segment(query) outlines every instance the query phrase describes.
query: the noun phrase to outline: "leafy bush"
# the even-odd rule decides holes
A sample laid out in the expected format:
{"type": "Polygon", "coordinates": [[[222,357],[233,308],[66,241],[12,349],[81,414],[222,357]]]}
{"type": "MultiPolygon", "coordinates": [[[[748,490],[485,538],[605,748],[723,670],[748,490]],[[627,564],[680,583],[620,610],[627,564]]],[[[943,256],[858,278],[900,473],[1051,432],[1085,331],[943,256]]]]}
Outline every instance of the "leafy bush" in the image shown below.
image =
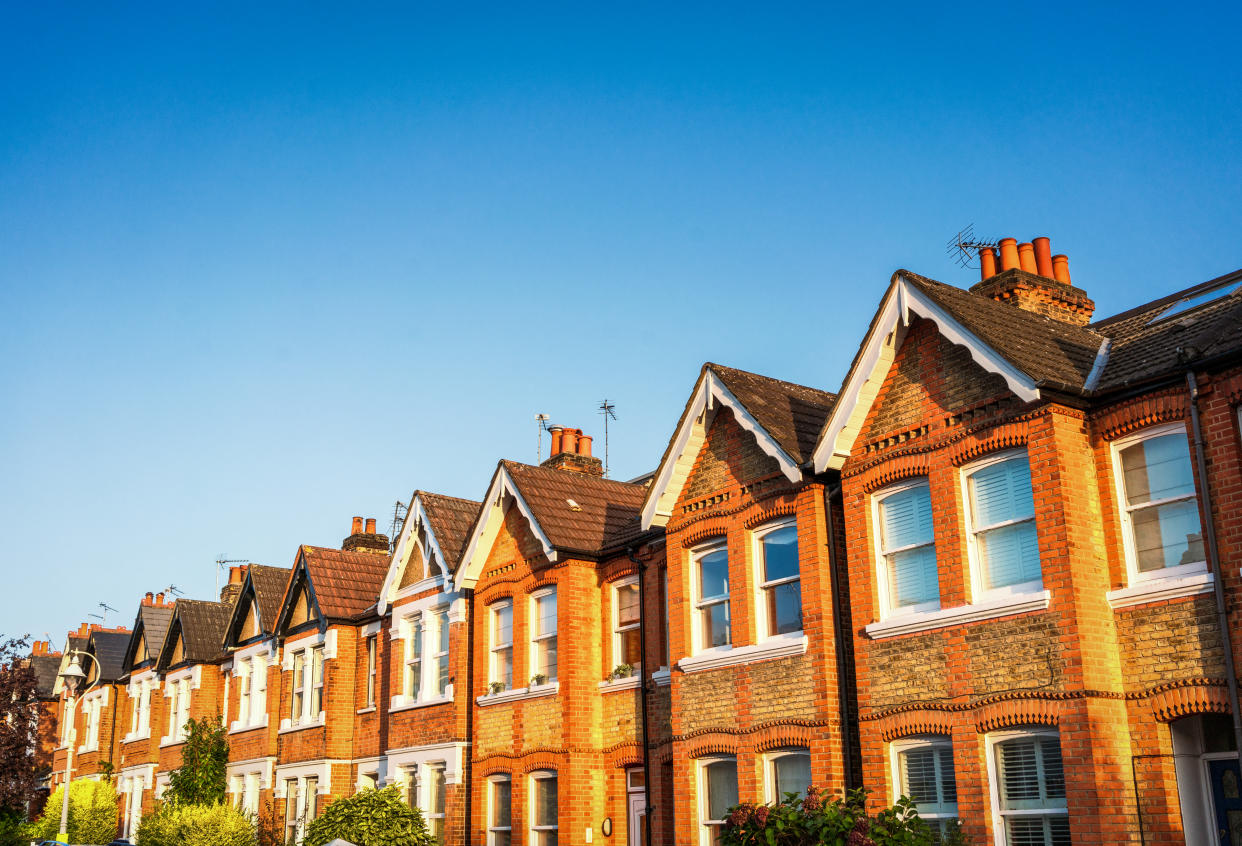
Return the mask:
{"type": "Polygon", "coordinates": [[[225,802],[226,776],[229,750],[226,738],[226,731],[219,716],[210,719],[205,717],[200,720],[191,719],[186,724],[186,739],[182,747],[182,766],[170,774],[168,786],[164,794],[164,801],[169,804],[180,805],[208,806],[225,802]]]}
{"type": "Polygon", "coordinates": [[[28,833],[29,827],[16,812],[10,810],[0,811],[0,846],[28,846],[32,838],[28,833]]]}
{"type": "Polygon", "coordinates": [[[739,804],[731,809],[725,823],[723,838],[724,846],[813,846],[818,843],[836,846],[931,846],[934,842],[931,830],[918,816],[910,800],[904,796],[894,805],[869,818],[865,806],[865,790],[853,791],[845,797],[825,801],[818,788],[809,787],[805,798],[787,793],[784,801],[769,805],[739,804]]]}
{"type": "Polygon", "coordinates": [[[171,805],[163,802],[155,811],[141,818],[137,833],[137,841],[140,846],[255,846],[257,840],[254,826],[243,813],[227,805],[171,805]]]}
{"type": "Polygon", "coordinates": [[[319,817],[308,826],[302,846],[323,846],[337,837],[361,846],[431,846],[436,842],[427,829],[420,811],[405,804],[396,786],[380,790],[365,789],[347,798],[338,799],[327,806],[319,817]]]}
{"type": "MultiPolygon", "coordinates": [[[[76,844],[108,844],[116,837],[118,821],[117,808],[117,795],[110,782],[80,779],[72,782],[69,797],[68,833],[70,842],[76,844]]],[[[59,831],[64,787],[54,790],[46,803],[43,816],[26,828],[31,840],[55,839],[59,831]]]]}

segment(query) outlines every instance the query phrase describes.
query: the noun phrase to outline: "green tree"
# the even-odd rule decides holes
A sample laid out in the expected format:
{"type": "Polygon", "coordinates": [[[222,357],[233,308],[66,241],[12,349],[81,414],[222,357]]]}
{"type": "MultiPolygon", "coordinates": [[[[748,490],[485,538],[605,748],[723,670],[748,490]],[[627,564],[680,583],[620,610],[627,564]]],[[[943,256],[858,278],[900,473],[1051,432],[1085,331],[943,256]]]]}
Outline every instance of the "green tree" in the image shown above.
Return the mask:
{"type": "Polygon", "coordinates": [[[7,818],[15,815],[24,816],[28,805],[36,796],[37,780],[33,751],[37,742],[37,680],[29,658],[29,637],[11,638],[0,636],[0,814],[7,818]]]}
{"type": "Polygon", "coordinates": [[[161,804],[154,812],[143,817],[137,832],[137,841],[140,846],[255,846],[257,839],[254,825],[242,812],[227,805],[177,805],[161,804]]]}
{"type": "Polygon", "coordinates": [[[338,837],[358,846],[433,846],[435,840],[427,829],[420,811],[405,804],[396,786],[381,790],[365,789],[350,797],[335,800],[308,827],[302,846],[323,846],[338,837]]]}
{"type": "MultiPolygon", "coordinates": [[[[117,836],[118,814],[117,795],[110,782],[79,779],[71,783],[69,808],[68,827],[69,842],[76,844],[108,844],[117,836]]],[[[29,840],[52,840],[58,836],[64,789],[63,785],[53,791],[47,802],[43,816],[27,827],[29,840]]]]}
{"type": "Polygon", "coordinates": [[[219,716],[197,720],[191,719],[186,723],[187,736],[182,748],[182,766],[170,774],[169,785],[164,794],[164,802],[173,805],[211,805],[224,803],[227,783],[228,744],[226,738],[226,730],[219,716]]]}

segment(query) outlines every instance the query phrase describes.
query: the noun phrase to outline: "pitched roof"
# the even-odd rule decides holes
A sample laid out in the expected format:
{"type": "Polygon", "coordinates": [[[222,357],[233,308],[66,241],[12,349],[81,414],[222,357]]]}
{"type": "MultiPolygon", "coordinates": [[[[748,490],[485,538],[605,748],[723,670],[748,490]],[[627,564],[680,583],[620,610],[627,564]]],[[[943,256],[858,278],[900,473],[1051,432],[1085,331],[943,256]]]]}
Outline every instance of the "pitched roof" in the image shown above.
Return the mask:
{"type": "Polygon", "coordinates": [[[53,696],[62,660],[62,655],[38,655],[29,657],[30,665],[35,674],[37,695],[41,698],[49,698],[53,696]]]}
{"type": "Polygon", "coordinates": [[[293,569],[254,564],[248,567],[248,577],[252,584],[259,612],[260,622],[265,633],[273,633],[290,577],[293,569]]]}
{"type": "Polygon", "coordinates": [[[339,549],[302,545],[300,553],[307,569],[320,613],[326,618],[349,619],[365,614],[373,608],[377,601],[389,566],[390,556],[373,552],[345,551],[339,549]]]}
{"type": "MultiPolygon", "coordinates": [[[[221,656],[221,645],[232,608],[229,603],[179,599],[175,606],[176,627],[170,627],[173,632],[179,627],[183,639],[185,660],[191,663],[204,663],[213,662],[221,656]]],[[[166,643],[164,653],[172,644],[166,643]]]]}
{"type": "Polygon", "coordinates": [[[115,681],[124,674],[124,660],[131,632],[97,631],[91,633],[88,649],[99,662],[100,679],[105,682],[115,681]]]}
{"type": "Polygon", "coordinates": [[[139,610],[126,652],[126,670],[147,660],[146,656],[132,654],[137,647],[139,636],[145,640],[147,653],[154,659],[158,658],[174,613],[174,605],[152,605],[142,604],[139,610]]]}
{"type": "Polygon", "coordinates": [[[480,508],[480,502],[419,490],[415,492],[415,496],[422,503],[433,533],[446,559],[445,564],[450,573],[456,570],[466,541],[480,508]]]}
{"type": "Polygon", "coordinates": [[[703,366],[712,370],[764,428],[798,464],[802,464],[810,460],[820,431],[836,399],[833,393],[709,362],[703,366]]]}
{"type": "Polygon", "coordinates": [[[502,466],[509,474],[542,530],[555,548],[595,556],[633,530],[646,492],[645,486],[596,477],[581,473],[533,466],[511,461],[502,461],[502,466]]]}

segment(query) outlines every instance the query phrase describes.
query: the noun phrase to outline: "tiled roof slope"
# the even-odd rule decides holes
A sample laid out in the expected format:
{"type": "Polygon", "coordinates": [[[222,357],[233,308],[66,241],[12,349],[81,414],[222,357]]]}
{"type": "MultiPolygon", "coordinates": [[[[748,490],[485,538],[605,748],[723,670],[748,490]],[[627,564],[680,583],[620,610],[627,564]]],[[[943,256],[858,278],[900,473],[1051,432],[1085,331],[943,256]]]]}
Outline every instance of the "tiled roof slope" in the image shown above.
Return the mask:
{"type": "Polygon", "coordinates": [[[1148,325],[1160,313],[1184,298],[1242,279],[1242,270],[1229,274],[1168,296],[1095,323],[1092,328],[1111,339],[1109,357],[1098,390],[1102,392],[1121,388],[1184,369],[1182,354],[1201,359],[1242,350],[1242,288],[1199,307],[1148,325]]]}
{"type": "Polygon", "coordinates": [[[288,568],[251,564],[248,569],[257,602],[261,624],[265,633],[269,634],[273,633],[292,570],[288,568]]]}
{"type": "Polygon", "coordinates": [[[1039,385],[1074,393],[1082,393],[1105,337],[1091,329],[1059,321],[901,269],[898,274],[924,293],[952,317],[1039,385]]]}
{"type": "Polygon", "coordinates": [[[593,556],[608,548],[616,547],[637,530],[639,514],[647,487],[597,477],[575,472],[533,466],[505,460],[503,465],[532,511],[538,524],[554,547],[593,556]],[[578,511],[569,501],[576,503],[578,511]]]}
{"type": "Polygon", "coordinates": [[[201,663],[213,661],[221,655],[220,647],[232,608],[231,604],[215,602],[179,599],[175,607],[176,616],[179,620],[183,638],[186,660],[195,663],[201,663]]]}
{"type": "Polygon", "coordinates": [[[36,655],[29,659],[31,668],[34,672],[36,679],[36,687],[37,695],[41,698],[49,698],[53,696],[54,690],[62,659],[61,655],[36,655]]]}
{"type": "Polygon", "coordinates": [[[799,465],[811,460],[818,436],[836,399],[836,394],[708,362],[705,366],[713,371],[758,422],[799,465]]]}
{"type": "Polygon", "coordinates": [[[91,634],[90,640],[92,645],[91,652],[98,661],[100,666],[100,679],[105,682],[115,681],[124,674],[124,659],[130,636],[130,631],[114,632],[97,631],[91,634]]]}
{"type": "MultiPolygon", "coordinates": [[[[142,605],[139,612],[147,645],[147,651],[157,656],[166,636],[174,611],[173,606],[142,605]]],[[[139,662],[143,661],[145,656],[135,656],[134,661],[139,662]]]]}
{"type": "Polygon", "coordinates": [[[423,491],[416,491],[415,495],[423,505],[431,525],[432,530],[443,554],[448,559],[445,563],[449,572],[454,572],[458,566],[463,549],[480,508],[479,502],[423,491]]]}
{"type": "Polygon", "coordinates": [[[390,556],[376,553],[351,551],[305,545],[301,549],[321,615],[331,619],[350,619],[366,613],[376,605],[390,562],[390,556]]]}

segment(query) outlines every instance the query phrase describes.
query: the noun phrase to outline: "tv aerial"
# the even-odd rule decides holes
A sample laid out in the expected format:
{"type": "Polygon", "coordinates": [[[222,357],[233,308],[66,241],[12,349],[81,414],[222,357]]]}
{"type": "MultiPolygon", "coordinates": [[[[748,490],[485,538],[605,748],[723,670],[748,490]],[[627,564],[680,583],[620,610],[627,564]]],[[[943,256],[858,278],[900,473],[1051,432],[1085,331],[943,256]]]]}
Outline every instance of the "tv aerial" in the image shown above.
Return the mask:
{"type": "Polygon", "coordinates": [[[539,413],[535,415],[537,424],[537,465],[542,459],[542,433],[547,430],[550,417],[547,414],[539,413]]]}
{"type": "Polygon", "coordinates": [[[106,624],[106,619],[109,612],[115,613],[118,611],[104,602],[100,602],[97,606],[101,608],[102,614],[89,614],[90,617],[96,618],[106,624]]]}
{"type": "Polygon", "coordinates": [[[946,251],[961,268],[978,268],[978,254],[980,249],[990,248],[995,249],[998,245],[997,240],[982,240],[975,235],[972,223],[955,234],[947,244],[946,251]]]}
{"type": "Polygon", "coordinates": [[[609,470],[609,419],[616,420],[615,405],[611,403],[605,398],[598,407],[600,413],[604,419],[604,448],[605,452],[604,461],[604,476],[608,478],[609,470]]]}

